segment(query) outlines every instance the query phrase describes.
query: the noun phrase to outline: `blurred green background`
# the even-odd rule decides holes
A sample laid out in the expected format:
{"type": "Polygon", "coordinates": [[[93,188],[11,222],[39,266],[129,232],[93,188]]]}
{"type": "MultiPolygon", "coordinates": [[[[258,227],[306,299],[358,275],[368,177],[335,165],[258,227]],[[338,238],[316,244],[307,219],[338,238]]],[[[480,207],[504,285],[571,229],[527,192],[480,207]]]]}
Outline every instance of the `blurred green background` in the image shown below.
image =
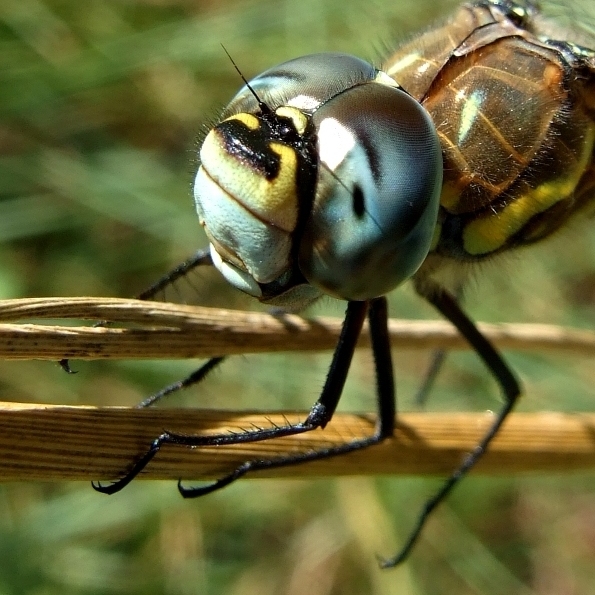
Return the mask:
{"type": "MultiPolygon", "coordinates": [[[[0,9],[0,298],[71,295],[132,296],[205,243],[190,199],[198,137],[241,84],[221,47],[223,43],[247,77],[296,55],[327,50],[351,52],[379,63],[385,50],[454,6],[429,0],[393,2],[386,0],[218,1],[160,0],[83,3],[72,0],[3,0],[0,9]]],[[[399,478],[298,481],[246,480],[201,501],[183,502],[172,482],[137,482],[111,499],[95,493],[87,484],[7,484],[0,488],[0,595],[103,593],[264,595],[399,594],[595,594],[595,476],[591,474],[506,478],[468,478],[434,517],[408,564],[393,572],[380,572],[374,554],[391,555],[403,541],[425,497],[438,485],[439,479],[399,478]]],[[[477,319],[496,321],[543,321],[591,328],[595,327],[595,240],[586,223],[544,245],[484,266],[469,291],[468,309],[477,319]]],[[[0,362],[0,399],[14,401],[130,405],[191,370],[196,362],[71,362],[79,374],[68,376],[48,362],[0,362]]],[[[199,388],[172,398],[170,405],[227,408],[307,409],[315,399],[325,376],[329,355],[282,355],[234,358],[199,388]]],[[[579,358],[507,353],[527,387],[522,410],[593,410],[595,375],[592,364],[579,358]]],[[[431,398],[430,409],[483,410],[499,407],[498,389],[472,354],[452,354],[431,398]]],[[[342,404],[346,410],[372,410],[373,376],[369,353],[358,354],[342,404]]],[[[430,354],[395,352],[401,409],[414,409],[413,397],[430,354]]],[[[180,292],[198,289],[201,304],[257,307],[206,271],[180,292]]],[[[433,317],[406,286],[390,299],[394,317],[433,317]]],[[[341,315],[344,305],[326,299],[311,312],[341,315]]]]}

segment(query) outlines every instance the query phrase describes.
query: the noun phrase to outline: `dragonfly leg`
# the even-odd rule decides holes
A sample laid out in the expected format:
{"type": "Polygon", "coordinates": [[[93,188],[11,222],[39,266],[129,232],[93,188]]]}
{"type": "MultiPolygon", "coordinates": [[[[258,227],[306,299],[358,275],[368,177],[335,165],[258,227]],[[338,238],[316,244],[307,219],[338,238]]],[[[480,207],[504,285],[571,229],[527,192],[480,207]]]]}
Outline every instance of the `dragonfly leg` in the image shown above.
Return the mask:
{"type": "Polygon", "coordinates": [[[213,265],[209,249],[200,249],[194,255],[165,274],[149,287],[138,295],[136,299],[143,300],[150,300],[154,297],[161,291],[189,273],[192,270],[200,266],[211,266],[213,265]]]}
{"type": "Polygon", "coordinates": [[[414,400],[417,406],[421,408],[425,408],[430,395],[434,387],[439,374],[443,368],[448,352],[446,349],[437,349],[432,352],[430,362],[424,374],[422,383],[417,392],[414,400]]]}
{"type": "MultiPolygon", "coordinates": [[[[99,483],[92,482],[92,485],[95,490],[106,494],[112,494],[121,490],[145,468],[158,452],[164,442],[171,442],[172,440],[167,432],[163,432],[158,438],[154,440],[149,449],[133,466],[126,475],[119,481],[104,486],[99,483]]],[[[204,379],[208,373],[224,360],[224,357],[215,357],[210,359],[198,369],[185,378],[170,385],[151,395],[136,406],[138,408],[144,408],[152,405],[162,398],[172,393],[198,383],[204,379]]]]}
{"type": "MultiPolygon", "coordinates": [[[[186,275],[192,270],[200,266],[212,266],[212,261],[209,249],[201,249],[191,257],[174,268],[164,275],[157,281],[136,297],[140,300],[149,300],[153,298],[161,291],[178,280],[186,275]]],[[[185,378],[169,385],[151,395],[138,404],[136,408],[144,408],[152,405],[166,396],[200,382],[205,378],[207,374],[224,360],[224,357],[213,357],[200,367],[185,378]]]]}
{"type": "Polygon", "coordinates": [[[154,393],[135,406],[138,408],[145,408],[153,405],[163,398],[173,393],[199,383],[217,366],[226,358],[223,356],[211,358],[199,368],[186,377],[167,386],[154,393]]]}
{"type": "Polygon", "coordinates": [[[440,287],[425,284],[416,287],[417,291],[455,326],[472,347],[498,382],[503,393],[505,404],[495,418],[491,426],[472,452],[467,455],[461,464],[444,483],[440,489],[425,504],[409,537],[399,553],[394,557],[380,561],[381,567],[388,568],[396,566],[408,556],[430,515],[481,457],[513,408],[521,392],[520,385],[514,374],[499,353],[461,309],[454,297],[440,287]]]}
{"type": "MultiPolygon", "coordinates": [[[[150,300],[155,297],[158,293],[199,266],[212,266],[212,261],[209,249],[200,249],[194,255],[171,270],[145,290],[136,296],[136,299],[143,300],[150,300]]],[[[58,363],[67,374],[75,374],[76,372],[71,369],[69,359],[63,358],[58,363]]],[[[165,395],[190,385],[186,383],[184,386],[170,390],[168,386],[159,393],[166,391],[165,395]]],[[[93,326],[98,327],[102,327],[110,324],[105,321],[100,321],[93,326]]],[[[143,406],[146,401],[152,398],[152,396],[143,402],[138,406],[143,406]]],[[[153,403],[161,397],[156,398],[158,399],[153,399],[149,404],[153,403]]],[[[190,384],[200,381],[198,380],[190,384]]]]}
{"type": "MultiPolygon", "coordinates": [[[[254,442],[300,434],[326,425],[330,420],[340,399],[355,348],[368,308],[368,302],[349,302],[344,324],[321,395],[303,422],[270,428],[263,428],[238,434],[225,434],[202,436],[179,435],[165,432],[154,441],[149,449],[120,480],[105,486],[94,484],[95,489],[111,495],[124,487],[143,470],[164,444],[175,444],[187,446],[222,446],[232,444],[254,442]]],[[[394,387],[387,322],[387,306],[384,297],[372,301],[369,308],[369,317],[376,368],[378,409],[379,413],[375,431],[372,436],[352,441],[340,446],[303,453],[290,454],[273,458],[247,461],[225,476],[216,481],[201,487],[187,488],[180,485],[180,491],[184,497],[198,497],[224,487],[250,471],[296,464],[343,454],[375,444],[392,435],[394,428],[394,387]]]]}
{"type": "MultiPolygon", "coordinates": [[[[368,314],[376,374],[377,402],[378,415],[374,434],[364,438],[353,440],[342,445],[309,452],[293,454],[267,459],[248,460],[225,476],[205,486],[186,488],[179,481],[178,488],[184,498],[200,497],[224,487],[251,471],[301,464],[307,462],[337,456],[372,446],[393,435],[395,420],[395,394],[389,335],[387,323],[388,319],[387,303],[385,298],[378,298],[371,301],[368,314]]],[[[344,385],[355,342],[349,346],[349,355],[343,358],[338,355],[342,343],[340,339],[320,398],[314,406],[308,419],[313,418],[309,426],[298,432],[291,432],[281,434],[298,433],[326,425],[337,405],[344,385]],[[323,401],[326,421],[322,423],[313,420],[318,417],[317,408],[323,401]]],[[[302,425],[308,426],[308,420],[302,425]]],[[[293,429],[298,429],[299,423],[293,429]]]]}
{"type": "MultiPolygon", "coordinates": [[[[443,349],[435,349],[431,355],[431,359],[427,369],[424,375],[422,383],[417,392],[414,399],[417,406],[424,408],[434,387],[436,381],[443,367],[449,350],[443,349]]],[[[464,286],[463,279],[459,281],[452,290],[453,295],[460,305],[463,298],[463,290],[464,286]]]]}

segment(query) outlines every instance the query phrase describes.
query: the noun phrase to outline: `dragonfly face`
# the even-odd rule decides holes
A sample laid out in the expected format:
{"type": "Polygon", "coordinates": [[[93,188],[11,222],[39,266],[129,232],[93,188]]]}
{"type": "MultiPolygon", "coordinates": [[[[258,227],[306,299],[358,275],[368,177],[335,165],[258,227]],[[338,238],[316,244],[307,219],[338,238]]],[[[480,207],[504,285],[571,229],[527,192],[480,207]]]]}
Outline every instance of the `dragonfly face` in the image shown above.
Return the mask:
{"type": "Polygon", "coordinates": [[[213,261],[230,283],[265,302],[299,309],[323,293],[347,300],[367,300],[385,294],[416,272],[428,253],[434,233],[442,176],[442,159],[438,136],[427,112],[389,77],[356,57],[340,54],[319,54],[300,58],[269,70],[246,86],[225,110],[224,120],[208,134],[200,151],[201,165],[195,181],[195,199],[199,217],[209,238],[213,261]]]}

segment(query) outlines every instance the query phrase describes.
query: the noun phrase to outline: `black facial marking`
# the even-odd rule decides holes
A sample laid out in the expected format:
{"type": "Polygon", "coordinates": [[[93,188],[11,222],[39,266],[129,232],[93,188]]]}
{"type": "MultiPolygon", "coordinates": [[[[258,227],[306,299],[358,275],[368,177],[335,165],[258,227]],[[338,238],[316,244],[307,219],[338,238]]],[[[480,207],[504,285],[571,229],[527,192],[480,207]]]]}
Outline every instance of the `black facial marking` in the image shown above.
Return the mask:
{"type": "Polygon", "coordinates": [[[257,172],[268,180],[273,180],[278,176],[280,167],[280,159],[278,154],[270,149],[270,135],[261,127],[255,130],[250,129],[238,120],[229,120],[217,125],[217,131],[222,139],[225,152],[234,157],[244,165],[257,172]]]}

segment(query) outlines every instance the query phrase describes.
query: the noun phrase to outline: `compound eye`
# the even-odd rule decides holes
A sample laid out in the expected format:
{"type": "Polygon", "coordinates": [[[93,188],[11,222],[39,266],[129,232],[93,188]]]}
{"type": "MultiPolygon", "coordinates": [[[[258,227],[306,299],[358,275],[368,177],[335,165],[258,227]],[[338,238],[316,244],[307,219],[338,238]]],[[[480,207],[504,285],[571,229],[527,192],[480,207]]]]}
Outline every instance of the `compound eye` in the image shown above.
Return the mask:
{"type": "Polygon", "coordinates": [[[383,295],[413,275],[422,263],[430,249],[436,224],[442,180],[442,154],[435,127],[423,107],[403,91],[393,86],[377,82],[371,82],[350,88],[332,98],[315,113],[313,120],[317,129],[320,164],[314,201],[299,248],[299,268],[309,283],[332,296],[349,300],[366,300],[383,295]]]}

